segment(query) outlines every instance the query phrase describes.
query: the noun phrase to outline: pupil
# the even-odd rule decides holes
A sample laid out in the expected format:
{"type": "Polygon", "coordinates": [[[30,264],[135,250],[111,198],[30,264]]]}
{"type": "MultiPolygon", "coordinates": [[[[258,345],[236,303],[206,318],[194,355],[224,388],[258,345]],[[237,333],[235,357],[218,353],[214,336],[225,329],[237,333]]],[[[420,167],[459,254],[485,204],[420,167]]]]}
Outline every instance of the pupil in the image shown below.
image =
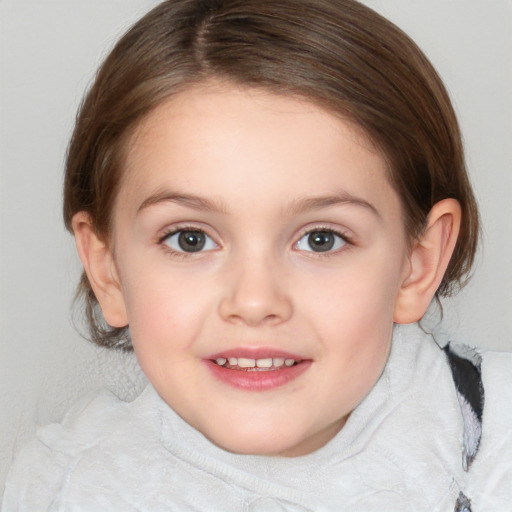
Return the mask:
{"type": "Polygon", "coordinates": [[[199,251],[204,247],[205,243],[205,237],[203,233],[199,231],[185,231],[179,234],[178,241],[179,245],[181,249],[187,252],[195,252],[199,251]]]}
{"type": "Polygon", "coordinates": [[[332,249],[334,245],[334,237],[331,232],[323,231],[318,231],[310,234],[308,238],[308,243],[312,249],[318,252],[324,252],[328,251],[332,249]]]}

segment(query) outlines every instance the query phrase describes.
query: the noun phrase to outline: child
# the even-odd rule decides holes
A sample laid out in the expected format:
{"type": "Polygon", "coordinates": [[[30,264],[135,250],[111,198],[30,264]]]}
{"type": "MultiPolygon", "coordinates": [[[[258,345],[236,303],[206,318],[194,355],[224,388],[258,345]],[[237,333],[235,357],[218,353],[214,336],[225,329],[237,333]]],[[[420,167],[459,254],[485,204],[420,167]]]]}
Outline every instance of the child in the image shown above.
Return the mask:
{"type": "Polygon", "coordinates": [[[510,396],[510,357],[449,345],[442,350],[418,324],[433,299],[448,295],[464,282],[471,269],[478,239],[478,213],[466,173],[459,130],[447,93],[432,66],[409,38],[387,21],[353,0],[171,0],[158,5],[123,37],[103,64],[81,109],[69,149],[64,190],[64,215],[67,228],[73,232],[85,272],[78,291],[84,299],[93,342],[114,348],[134,351],[149,383],[138,399],[126,404],[105,391],[89,397],[69,413],[61,424],[41,429],[36,440],[19,455],[8,477],[2,510],[43,510],[396,511],[509,510],[512,494],[510,460],[512,454],[510,396]]]}

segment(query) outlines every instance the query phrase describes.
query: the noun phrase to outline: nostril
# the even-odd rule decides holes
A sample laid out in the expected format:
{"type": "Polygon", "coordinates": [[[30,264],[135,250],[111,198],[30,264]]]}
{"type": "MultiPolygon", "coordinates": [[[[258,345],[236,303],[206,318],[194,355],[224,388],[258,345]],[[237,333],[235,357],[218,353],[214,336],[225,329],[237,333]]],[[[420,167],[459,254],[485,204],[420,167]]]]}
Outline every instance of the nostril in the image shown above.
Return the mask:
{"type": "Polygon", "coordinates": [[[226,321],[254,326],[262,324],[269,325],[277,324],[287,320],[292,312],[291,299],[288,295],[283,283],[276,278],[277,270],[273,272],[269,269],[268,265],[260,259],[253,258],[249,261],[244,259],[244,267],[237,272],[236,265],[230,269],[230,273],[223,285],[225,294],[221,299],[219,305],[219,314],[226,321]]]}
{"type": "Polygon", "coordinates": [[[288,300],[280,299],[258,303],[254,302],[243,302],[239,300],[226,300],[221,301],[219,309],[220,316],[226,321],[243,323],[251,326],[264,325],[271,325],[280,323],[289,319],[292,310],[291,305],[288,300]]]}

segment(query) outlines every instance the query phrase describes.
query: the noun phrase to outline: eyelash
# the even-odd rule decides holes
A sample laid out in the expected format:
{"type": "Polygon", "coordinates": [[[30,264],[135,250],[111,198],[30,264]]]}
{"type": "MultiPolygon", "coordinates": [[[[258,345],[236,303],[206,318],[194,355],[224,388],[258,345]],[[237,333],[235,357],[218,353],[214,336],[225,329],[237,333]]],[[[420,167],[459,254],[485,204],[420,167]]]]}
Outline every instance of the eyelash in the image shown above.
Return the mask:
{"type": "Polygon", "coordinates": [[[325,232],[337,236],[344,242],[344,246],[338,249],[325,251],[326,252],[316,251],[300,251],[308,253],[309,256],[325,258],[337,256],[340,252],[345,251],[350,247],[354,245],[354,241],[352,237],[348,235],[346,231],[333,229],[332,227],[324,225],[317,225],[305,229],[300,233],[293,247],[297,247],[300,240],[313,233],[320,232],[325,232]]]}
{"type": "MultiPolygon", "coordinates": [[[[217,245],[218,245],[213,238],[204,229],[197,226],[189,225],[181,225],[177,227],[170,228],[163,233],[157,240],[157,244],[163,248],[166,252],[170,254],[174,257],[185,259],[195,255],[197,253],[182,251],[178,251],[174,249],[164,242],[168,240],[174,235],[181,232],[197,232],[202,233],[210,239],[217,245]]],[[[200,254],[205,251],[198,251],[197,254],[200,254]]]]}
{"type": "MultiPolygon", "coordinates": [[[[324,232],[332,234],[340,238],[347,245],[337,249],[325,251],[308,251],[297,249],[302,253],[311,253],[307,255],[309,256],[325,258],[334,256],[341,252],[346,250],[354,244],[352,237],[343,231],[334,229],[331,227],[323,225],[317,225],[303,230],[294,242],[293,247],[296,248],[301,240],[305,237],[316,232],[324,232]]],[[[183,226],[174,227],[167,230],[157,238],[157,244],[161,246],[167,252],[173,256],[184,259],[195,255],[197,253],[184,251],[178,251],[172,248],[165,242],[177,233],[190,231],[202,233],[218,245],[215,241],[204,229],[197,226],[189,225],[181,225],[183,226]]],[[[198,255],[204,252],[210,251],[197,251],[198,255]]]]}

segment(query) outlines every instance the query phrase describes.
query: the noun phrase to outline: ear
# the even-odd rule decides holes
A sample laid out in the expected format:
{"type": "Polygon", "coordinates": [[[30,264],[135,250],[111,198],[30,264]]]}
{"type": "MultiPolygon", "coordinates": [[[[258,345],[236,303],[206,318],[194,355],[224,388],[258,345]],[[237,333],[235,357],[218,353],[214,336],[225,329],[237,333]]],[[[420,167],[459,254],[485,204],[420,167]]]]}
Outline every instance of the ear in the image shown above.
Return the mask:
{"type": "Polygon", "coordinates": [[[72,224],[77,250],[90,284],[99,303],[106,321],[111,327],[124,327],[128,324],[124,298],[114,259],[108,244],[99,237],[95,231],[89,213],[81,211],[73,215],[72,224]]]}
{"type": "Polygon", "coordinates": [[[442,280],[455,247],[460,228],[461,218],[461,211],[460,204],[454,199],[445,199],[435,204],[428,215],[426,228],[419,238],[415,240],[409,254],[409,266],[400,288],[395,305],[394,316],[394,322],[403,324],[415,322],[421,319],[425,313],[442,280]]]}

